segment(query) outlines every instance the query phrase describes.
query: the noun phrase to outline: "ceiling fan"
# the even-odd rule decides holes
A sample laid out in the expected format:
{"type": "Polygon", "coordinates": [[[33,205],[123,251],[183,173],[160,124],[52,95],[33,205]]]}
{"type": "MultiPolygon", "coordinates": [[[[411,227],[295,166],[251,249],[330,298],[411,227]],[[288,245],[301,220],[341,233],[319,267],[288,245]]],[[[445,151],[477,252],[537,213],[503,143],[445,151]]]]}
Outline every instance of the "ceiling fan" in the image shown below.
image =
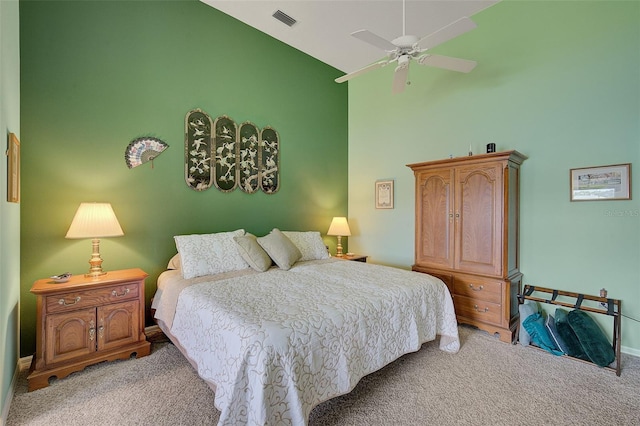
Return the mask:
{"type": "Polygon", "coordinates": [[[403,0],[403,35],[391,41],[385,39],[367,30],[361,30],[351,33],[352,36],[387,52],[386,58],[338,78],[334,81],[341,83],[369,71],[397,62],[392,85],[392,93],[401,93],[404,89],[405,85],[410,83],[407,81],[409,64],[412,59],[421,65],[436,67],[466,73],[470,72],[476,65],[475,61],[425,53],[430,49],[473,29],[477,26],[469,17],[463,17],[440,29],[420,39],[413,35],[405,35],[405,0],[403,0]]]}

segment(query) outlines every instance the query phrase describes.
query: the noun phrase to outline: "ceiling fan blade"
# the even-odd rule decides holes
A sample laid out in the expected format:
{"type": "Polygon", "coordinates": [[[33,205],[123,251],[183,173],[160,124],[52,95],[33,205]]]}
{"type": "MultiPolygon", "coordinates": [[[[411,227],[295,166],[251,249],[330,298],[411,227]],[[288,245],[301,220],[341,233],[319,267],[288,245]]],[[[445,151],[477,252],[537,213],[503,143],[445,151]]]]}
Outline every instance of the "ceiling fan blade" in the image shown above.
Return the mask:
{"type": "Polygon", "coordinates": [[[462,59],[445,56],[425,54],[427,55],[420,56],[416,61],[420,64],[460,72],[467,73],[474,69],[477,63],[476,61],[462,59]]]}
{"type": "Polygon", "coordinates": [[[404,91],[406,85],[408,74],[409,64],[407,62],[397,66],[395,70],[394,75],[392,86],[392,93],[396,94],[404,91]]]}
{"type": "Polygon", "coordinates": [[[456,37],[477,27],[477,24],[467,17],[463,17],[433,33],[424,37],[418,41],[418,47],[422,50],[430,49],[447,41],[456,37]]]}
{"type": "Polygon", "coordinates": [[[379,62],[371,64],[365,67],[350,73],[344,75],[335,79],[335,82],[340,83],[344,82],[352,78],[365,73],[372,70],[385,66],[390,62],[386,60],[384,60],[379,62]]]}
{"type": "Polygon", "coordinates": [[[355,32],[351,33],[352,36],[358,39],[381,49],[385,51],[394,51],[397,47],[389,41],[367,30],[360,30],[355,32]]]}

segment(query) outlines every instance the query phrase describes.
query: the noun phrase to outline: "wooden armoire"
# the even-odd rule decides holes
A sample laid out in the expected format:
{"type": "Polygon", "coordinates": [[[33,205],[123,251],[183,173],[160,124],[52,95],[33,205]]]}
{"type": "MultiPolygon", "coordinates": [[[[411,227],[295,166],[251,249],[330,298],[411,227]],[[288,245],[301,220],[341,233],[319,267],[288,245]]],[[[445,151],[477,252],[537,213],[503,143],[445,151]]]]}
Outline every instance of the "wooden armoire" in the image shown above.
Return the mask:
{"type": "Polygon", "coordinates": [[[413,170],[415,177],[415,263],[412,270],[433,275],[443,280],[450,290],[453,299],[458,322],[472,325],[493,334],[498,333],[503,342],[515,341],[519,317],[517,296],[521,288],[522,274],[519,269],[519,192],[520,166],[527,157],[516,151],[508,151],[411,164],[407,165],[413,170]]]}

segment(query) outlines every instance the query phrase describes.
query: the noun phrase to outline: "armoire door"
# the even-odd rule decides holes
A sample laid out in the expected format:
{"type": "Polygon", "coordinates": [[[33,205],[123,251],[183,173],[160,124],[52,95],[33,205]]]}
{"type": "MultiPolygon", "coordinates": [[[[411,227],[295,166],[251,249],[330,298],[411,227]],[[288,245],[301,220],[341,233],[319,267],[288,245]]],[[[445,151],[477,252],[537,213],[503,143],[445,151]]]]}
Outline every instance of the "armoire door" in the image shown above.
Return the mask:
{"type": "Polygon", "coordinates": [[[467,272],[500,276],[502,272],[502,243],[503,199],[504,195],[503,182],[503,167],[501,163],[490,163],[456,167],[455,172],[455,211],[454,209],[456,247],[454,265],[455,269],[467,272]]]}
{"type": "Polygon", "coordinates": [[[418,181],[416,199],[418,203],[416,210],[416,223],[420,228],[416,234],[417,238],[415,242],[416,265],[446,268],[452,268],[454,263],[454,204],[454,176],[452,167],[421,172],[418,181]]]}

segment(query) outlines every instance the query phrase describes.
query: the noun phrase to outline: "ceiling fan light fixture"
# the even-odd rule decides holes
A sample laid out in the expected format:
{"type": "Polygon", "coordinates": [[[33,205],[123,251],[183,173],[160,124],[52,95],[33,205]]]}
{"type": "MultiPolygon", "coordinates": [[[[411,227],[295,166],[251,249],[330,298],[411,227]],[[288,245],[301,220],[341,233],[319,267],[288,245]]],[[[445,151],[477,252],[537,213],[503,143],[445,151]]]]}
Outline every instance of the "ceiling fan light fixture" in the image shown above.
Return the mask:
{"type": "Polygon", "coordinates": [[[400,68],[408,67],[410,59],[410,56],[408,55],[401,55],[400,57],[399,55],[397,62],[398,62],[398,66],[397,69],[400,68]]]}

